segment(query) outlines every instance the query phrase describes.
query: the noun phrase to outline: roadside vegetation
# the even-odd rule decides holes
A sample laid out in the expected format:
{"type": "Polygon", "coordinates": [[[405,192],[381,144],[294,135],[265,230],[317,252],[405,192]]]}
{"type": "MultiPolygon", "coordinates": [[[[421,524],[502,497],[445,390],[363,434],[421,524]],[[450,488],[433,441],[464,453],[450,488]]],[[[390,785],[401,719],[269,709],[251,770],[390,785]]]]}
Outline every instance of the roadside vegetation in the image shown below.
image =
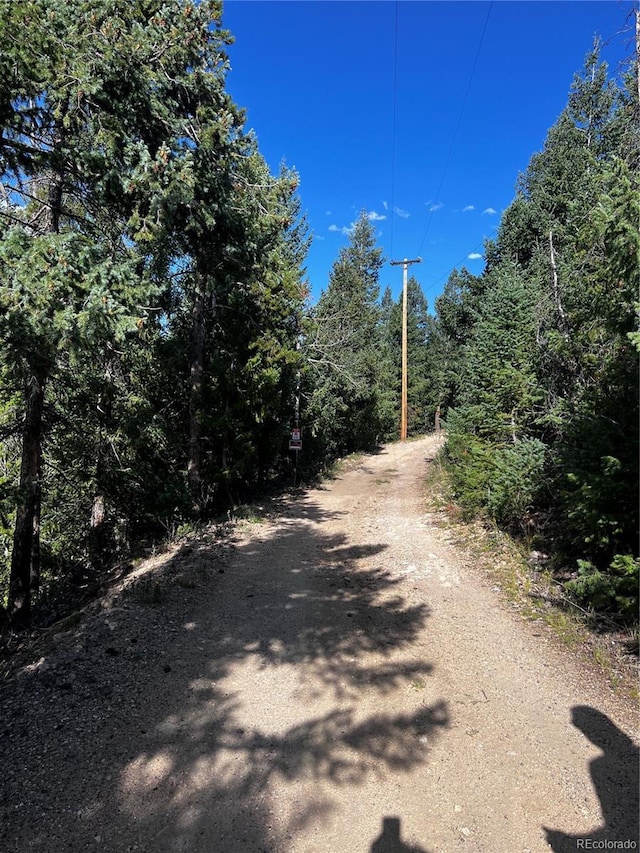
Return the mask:
{"type": "Polygon", "coordinates": [[[640,286],[640,220],[637,67],[618,85],[598,58],[597,44],[573,82],[566,108],[548,134],[543,151],[534,155],[525,173],[520,176],[515,199],[503,216],[496,240],[486,245],[486,267],[482,276],[453,275],[436,305],[443,350],[449,353],[449,381],[443,384],[448,438],[446,457],[454,496],[467,515],[481,515],[548,556],[547,567],[575,603],[624,622],[638,621],[638,352],[637,315],[640,286]]]}
{"type": "Polygon", "coordinates": [[[565,583],[551,571],[549,555],[532,549],[530,541],[511,535],[486,516],[470,516],[455,499],[444,447],[428,469],[425,493],[426,510],[433,514],[436,525],[444,529],[473,569],[489,581],[508,607],[542,636],[569,649],[583,662],[599,671],[615,691],[634,702],[640,698],[638,687],[639,628],[636,620],[622,619],[617,615],[580,604],[568,591],[565,583]]]}

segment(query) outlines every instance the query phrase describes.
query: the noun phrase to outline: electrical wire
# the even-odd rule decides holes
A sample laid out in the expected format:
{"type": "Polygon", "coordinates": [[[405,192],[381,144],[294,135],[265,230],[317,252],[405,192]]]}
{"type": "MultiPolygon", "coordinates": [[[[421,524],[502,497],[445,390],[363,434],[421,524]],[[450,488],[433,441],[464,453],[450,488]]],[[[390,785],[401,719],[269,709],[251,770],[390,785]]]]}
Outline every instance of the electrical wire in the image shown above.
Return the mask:
{"type": "Polygon", "coordinates": [[[487,238],[485,236],[482,241],[472,248],[468,254],[453,266],[453,268],[449,269],[437,279],[430,283],[429,287],[425,291],[425,296],[428,296],[430,292],[439,284],[450,276],[453,271],[464,267],[464,262],[468,259],[468,255],[473,253],[478,249],[485,246],[487,238]]]}
{"type": "Polygon", "coordinates": [[[397,83],[398,29],[398,14],[399,0],[395,0],[394,52],[393,63],[393,98],[392,121],[392,141],[391,164],[391,182],[390,205],[390,248],[389,255],[393,258],[394,220],[394,209],[395,203],[394,199],[395,189],[395,164],[396,142],[397,114],[397,83]]]}
{"type": "Polygon", "coordinates": [[[428,235],[433,216],[434,209],[438,204],[440,200],[440,196],[459,130],[475,73],[493,5],[493,0],[490,4],[481,34],[471,72],[466,88],[457,122],[446,159],[439,183],[434,203],[432,204],[427,223],[417,254],[419,256],[428,235]]]}

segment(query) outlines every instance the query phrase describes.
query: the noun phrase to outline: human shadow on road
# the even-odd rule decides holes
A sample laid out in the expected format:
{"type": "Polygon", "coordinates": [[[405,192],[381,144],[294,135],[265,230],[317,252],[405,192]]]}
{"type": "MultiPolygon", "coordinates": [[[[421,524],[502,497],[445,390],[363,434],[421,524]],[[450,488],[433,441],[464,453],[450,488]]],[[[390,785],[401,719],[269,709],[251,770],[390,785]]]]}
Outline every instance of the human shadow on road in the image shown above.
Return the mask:
{"type": "Polygon", "coordinates": [[[383,820],[383,826],[381,835],[372,843],[370,853],[428,853],[430,852],[417,845],[404,843],[401,838],[401,822],[399,817],[385,817],[383,820]]]}
{"type": "Polygon", "coordinates": [[[41,666],[24,678],[20,703],[9,704],[8,737],[0,739],[0,848],[7,853],[37,851],[121,853],[126,850],[244,853],[285,848],[319,821],[338,819],[331,794],[338,786],[357,788],[378,772],[406,773],[427,762],[433,744],[450,723],[445,700],[426,701],[421,690],[433,667],[411,645],[429,619],[429,607],[405,600],[400,581],[384,567],[384,543],[358,543],[323,528],[324,511],[308,500],[303,510],[262,535],[235,542],[233,557],[220,558],[221,543],[203,538],[185,545],[152,576],[131,585],[128,592],[89,620],[41,666]],[[297,687],[283,706],[265,687],[281,670],[297,687]],[[274,817],[273,791],[294,783],[296,792],[286,818],[274,817]],[[371,712],[375,697],[402,689],[404,707],[371,712]],[[36,771],[26,781],[15,756],[25,757],[36,771]],[[56,778],[38,778],[38,766],[57,766],[56,778]],[[26,751],[12,751],[18,741],[26,745],[26,751]],[[250,681],[265,684],[262,694],[250,681]],[[107,837],[95,827],[109,827],[107,837]]]}
{"type": "Polygon", "coordinates": [[[595,832],[582,835],[571,835],[544,827],[548,842],[555,853],[574,853],[588,842],[592,848],[605,846],[606,842],[636,842],[639,837],[639,750],[629,736],[622,731],[603,713],[589,706],[575,706],[572,710],[572,722],[593,744],[602,750],[602,755],[590,762],[590,771],[594,788],[600,801],[604,825],[595,832]]]}

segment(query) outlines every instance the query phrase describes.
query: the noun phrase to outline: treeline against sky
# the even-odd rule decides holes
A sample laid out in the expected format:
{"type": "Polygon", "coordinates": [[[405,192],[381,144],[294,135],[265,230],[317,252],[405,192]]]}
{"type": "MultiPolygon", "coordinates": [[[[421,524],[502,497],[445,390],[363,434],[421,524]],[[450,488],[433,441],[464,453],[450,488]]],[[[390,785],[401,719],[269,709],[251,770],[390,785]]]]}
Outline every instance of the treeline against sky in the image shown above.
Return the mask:
{"type": "Polygon", "coordinates": [[[470,511],[482,511],[502,525],[538,543],[551,555],[550,568],[573,576],[565,586],[586,606],[638,618],[638,349],[637,318],[639,294],[640,152],[637,61],[620,86],[610,79],[595,45],[573,82],[566,107],[549,132],[543,150],[533,156],[518,184],[516,197],[502,217],[496,240],[486,245],[486,267],[483,276],[453,275],[436,307],[450,379],[444,392],[449,410],[448,456],[455,494],[470,511]]]}

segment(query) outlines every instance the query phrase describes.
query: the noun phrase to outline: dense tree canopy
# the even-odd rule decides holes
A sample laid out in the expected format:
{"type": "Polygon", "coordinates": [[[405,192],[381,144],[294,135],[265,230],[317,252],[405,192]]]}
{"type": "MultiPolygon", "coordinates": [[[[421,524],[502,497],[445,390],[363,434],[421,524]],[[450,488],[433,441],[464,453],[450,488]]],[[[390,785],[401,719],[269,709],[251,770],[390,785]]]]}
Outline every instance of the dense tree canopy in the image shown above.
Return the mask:
{"type": "Polygon", "coordinates": [[[2,473],[0,497],[8,579],[8,610],[15,625],[27,623],[34,594],[42,601],[53,588],[85,584],[140,537],[173,527],[190,514],[200,518],[229,499],[231,493],[271,471],[283,451],[283,416],[290,406],[302,310],[306,297],[302,267],[307,243],[296,197],[297,176],[286,169],[271,176],[225,87],[227,32],[220,27],[221,5],[216,2],[95,0],[39,0],[4,4],[0,7],[2,213],[0,227],[0,296],[2,473]]]}

